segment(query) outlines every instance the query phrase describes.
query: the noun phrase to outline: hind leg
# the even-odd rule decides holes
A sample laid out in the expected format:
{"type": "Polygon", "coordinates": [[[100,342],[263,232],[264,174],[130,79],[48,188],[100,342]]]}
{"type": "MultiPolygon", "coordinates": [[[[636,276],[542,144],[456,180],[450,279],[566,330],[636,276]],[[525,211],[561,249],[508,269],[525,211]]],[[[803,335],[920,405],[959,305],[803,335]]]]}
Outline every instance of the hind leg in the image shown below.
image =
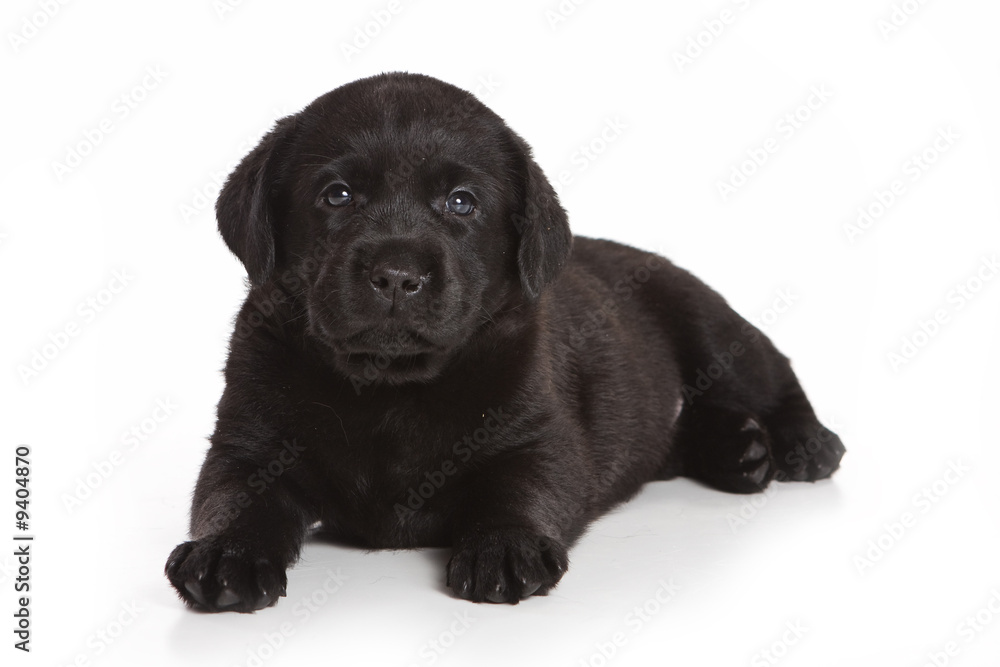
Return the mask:
{"type": "Polygon", "coordinates": [[[656,303],[664,305],[661,314],[665,330],[670,332],[673,356],[680,364],[682,384],[681,393],[685,400],[669,456],[659,476],[685,475],[730,492],[747,493],[762,490],[772,479],[813,481],[827,477],[838,467],[845,450],[837,435],[819,423],[788,361],[765,334],[737,314],[718,294],[686,272],[674,269],[662,273],[650,281],[651,289],[662,290],[656,303]]]}

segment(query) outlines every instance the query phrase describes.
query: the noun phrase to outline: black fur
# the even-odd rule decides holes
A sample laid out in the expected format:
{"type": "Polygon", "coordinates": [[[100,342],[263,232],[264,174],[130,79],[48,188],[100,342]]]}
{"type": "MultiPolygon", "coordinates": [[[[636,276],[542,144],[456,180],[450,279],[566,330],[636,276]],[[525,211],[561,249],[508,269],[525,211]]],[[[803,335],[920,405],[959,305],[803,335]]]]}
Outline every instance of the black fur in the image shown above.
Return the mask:
{"type": "Polygon", "coordinates": [[[552,589],[568,568],[567,550],[594,519],[633,495],[648,481],[686,475],[728,492],[761,491],[772,479],[815,480],[831,475],[845,452],[838,438],[818,422],[784,355],[709,288],[662,257],[607,241],[573,238],[556,196],[523,140],[470,94],[426,76],[388,73],[342,86],[277,125],[230,176],[217,202],[221,235],[247,268],[252,287],[236,322],[215,433],[194,494],[190,539],[171,554],[165,572],[184,600],[199,609],[249,612],[273,604],[285,593],[285,576],[311,526],[341,541],[377,548],[451,546],[446,580],[457,595],[474,601],[511,602],[552,589]],[[472,213],[460,206],[472,195],[472,213]]]}

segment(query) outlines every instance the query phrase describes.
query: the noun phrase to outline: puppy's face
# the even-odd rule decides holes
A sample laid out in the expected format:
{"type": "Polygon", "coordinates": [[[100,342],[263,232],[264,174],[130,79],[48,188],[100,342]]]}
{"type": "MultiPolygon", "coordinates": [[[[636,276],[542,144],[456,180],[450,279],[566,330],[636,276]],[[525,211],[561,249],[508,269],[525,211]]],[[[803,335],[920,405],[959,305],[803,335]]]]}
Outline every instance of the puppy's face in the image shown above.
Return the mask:
{"type": "Polygon", "coordinates": [[[216,205],[223,237],[247,267],[253,283],[292,283],[304,302],[308,333],[330,349],[337,369],[346,376],[377,372],[378,379],[393,384],[433,379],[478,330],[493,323],[503,309],[534,300],[568,256],[571,239],[563,211],[525,144],[495,115],[466,92],[425,76],[391,74],[358,81],[322,96],[297,115],[282,120],[231,176],[216,205]]]}
{"type": "Polygon", "coordinates": [[[520,201],[515,144],[500,122],[485,110],[462,107],[465,95],[444,95],[421,86],[401,90],[387,82],[383,89],[342,89],[319,100],[302,113],[302,129],[289,156],[290,210],[282,255],[306,280],[308,330],[332,349],[337,365],[346,373],[361,373],[374,366],[390,382],[425,379],[437,373],[448,358],[520,288],[516,266],[517,232],[510,219],[520,201]],[[323,248],[316,271],[303,271],[302,259],[315,257],[317,244],[323,248]]]}

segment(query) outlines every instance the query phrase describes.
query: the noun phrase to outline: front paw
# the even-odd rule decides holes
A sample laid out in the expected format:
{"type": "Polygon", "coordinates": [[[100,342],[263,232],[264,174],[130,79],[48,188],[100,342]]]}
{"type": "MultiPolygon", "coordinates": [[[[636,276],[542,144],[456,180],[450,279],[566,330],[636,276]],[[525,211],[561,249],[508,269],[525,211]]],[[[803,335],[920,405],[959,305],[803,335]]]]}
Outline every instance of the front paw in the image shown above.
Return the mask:
{"type": "Polygon", "coordinates": [[[243,543],[218,536],[211,536],[200,540],[185,542],[175,548],[168,559],[165,569],[166,576],[184,601],[193,608],[208,612],[231,611],[249,613],[275,604],[286,592],[286,575],[284,566],[243,543]]]}
{"type": "Polygon", "coordinates": [[[568,566],[567,550],[563,545],[523,529],[503,528],[475,530],[460,539],[447,566],[447,583],[459,597],[476,602],[515,603],[532,595],[545,595],[558,583],[568,566]]]}

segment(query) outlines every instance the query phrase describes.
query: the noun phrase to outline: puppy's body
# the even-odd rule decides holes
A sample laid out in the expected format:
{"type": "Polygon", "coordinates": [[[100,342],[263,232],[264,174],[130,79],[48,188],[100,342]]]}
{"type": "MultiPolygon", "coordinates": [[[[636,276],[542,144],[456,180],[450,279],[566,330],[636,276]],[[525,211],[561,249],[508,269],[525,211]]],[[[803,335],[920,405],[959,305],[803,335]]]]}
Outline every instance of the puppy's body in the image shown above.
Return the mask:
{"type": "Polygon", "coordinates": [[[661,257],[602,240],[572,239],[554,195],[521,141],[487,110],[455,89],[425,77],[387,74],[333,92],[268,137],[234,174],[220,198],[220,229],[255,281],[234,333],[216,431],[196,489],[192,512],[192,540],[177,547],[166,573],[186,601],[203,609],[248,611],[272,604],[284,593],[285,569],[293,563],[309,526],[317,523],[338,539],[376,548],[451,546],[448,583],[463,598],[509,603],[551,589],[567,569],[567,550],[592,520],[637,492],[644,482],[685,474],[734,493],[761,490],[772,478],[816,480],[834,472],[844,451],[839,439],[818,422],[787,361],[769,341],[704,284],[661,257]],[[314,168],[333,172],[316,181],[320,198],[303,190],[314,168]],[[408,141],[421,136],[439,136],[429,149],[417,151],[408,141]],[[354,140],[333,140],[316,119],[328,119],[339,137],[353,132],[354,140]],[[462,104],[457,127],[435,123],[462,104]],[[332,120],[325,109],[338,100],[350,109],[332,120]],[[361,142],[364,164],[347,167],[361,142]],[[417,154],[419,167],[400,170],[417,154]],[[253,222],[266,210],[264,229],[253,222]]]}

